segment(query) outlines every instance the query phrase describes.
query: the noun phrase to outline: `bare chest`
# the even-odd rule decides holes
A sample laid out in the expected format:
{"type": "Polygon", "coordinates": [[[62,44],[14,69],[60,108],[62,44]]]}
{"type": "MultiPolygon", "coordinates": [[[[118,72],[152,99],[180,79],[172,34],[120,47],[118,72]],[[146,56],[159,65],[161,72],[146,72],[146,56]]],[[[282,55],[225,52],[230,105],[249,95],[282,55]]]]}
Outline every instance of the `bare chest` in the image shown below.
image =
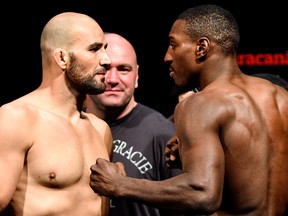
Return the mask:
{"type": "Polygon", "coordinates": [[[87,123],[77,125],[73,125],[67,122],[51,122],[50,126],[46,121],[45,126],[39,125],[33,133],[36,134],[33,144],[26,155],[25,164],[26,168],[22,177],[28,178],[37,184],[52,188],[59,187],[67,187],[83,181],[88,182],[90,174],[90,166],[95,163],[96,159],[99,157],[108,158],[106,147],[102,137],[92,125],[87,123]]]}

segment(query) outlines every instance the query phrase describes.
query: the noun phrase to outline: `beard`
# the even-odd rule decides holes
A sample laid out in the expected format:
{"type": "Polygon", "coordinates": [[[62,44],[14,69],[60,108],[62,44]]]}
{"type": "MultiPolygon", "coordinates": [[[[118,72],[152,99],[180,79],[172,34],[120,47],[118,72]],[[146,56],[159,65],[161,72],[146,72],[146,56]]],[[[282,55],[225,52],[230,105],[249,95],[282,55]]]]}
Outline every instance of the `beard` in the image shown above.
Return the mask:
{"type": "Polygon", "coordinates": [[[68,84],[72,89],[76,89],[79,93],[90,94],[100,94],[104,92],[106,88],[106,84],[104,82],[104,78],[102,78],[99,81],[95,79],[96,75],[102,73],[100,74],[106,73],[106,69],[103,67],[99,69],[94,69],[93,73],[88,73],[86,67],[78,62],[73,54],[70,53],[71,64],[66,73],[66,82],[70,83],[68,84]]]}

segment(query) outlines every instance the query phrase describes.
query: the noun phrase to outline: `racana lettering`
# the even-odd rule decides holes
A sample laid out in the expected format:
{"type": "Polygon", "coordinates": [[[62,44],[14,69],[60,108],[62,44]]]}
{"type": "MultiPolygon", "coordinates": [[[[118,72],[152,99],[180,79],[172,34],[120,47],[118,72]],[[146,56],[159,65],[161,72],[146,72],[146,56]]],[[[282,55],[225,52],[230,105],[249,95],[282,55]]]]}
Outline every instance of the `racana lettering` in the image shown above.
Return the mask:
{"type": "Polygon", "coordinates": [[[237,57],[237,61],[239,66],[288,66],[288,51],[285,52],[287,53],[273,53],[275,54],[269,53],[264,53],[254,54],[250,53],[244,54],[238,54],[237,57]]]}

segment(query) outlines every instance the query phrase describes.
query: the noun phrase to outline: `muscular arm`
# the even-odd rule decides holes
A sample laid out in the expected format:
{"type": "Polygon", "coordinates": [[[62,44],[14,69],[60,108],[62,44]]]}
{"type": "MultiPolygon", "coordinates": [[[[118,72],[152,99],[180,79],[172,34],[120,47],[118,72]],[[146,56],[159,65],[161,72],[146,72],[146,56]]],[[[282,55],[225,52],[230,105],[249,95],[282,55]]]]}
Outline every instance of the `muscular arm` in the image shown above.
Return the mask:
{"type": "Polygon", "coordinates": [[[136,179],[127,177],[121,174],[121,170],[117,165],[98,159],[97,163],[91,167],[91,180],[90,184],[94,191],[112,197],[128,198],[152,205],[156,207],[161,207],[187,213],[210,214],[219,208],[221,201],[224,177],[224,156],[218,136],[219,125],[217,123],[215,112],[209,107],[203,107],[204,101],[193,100],[193,102],[189,100],[185,100],[176,107],[175,114],[175,118],[176,134],[179,139],[180,145],[180,155],[182,162],[183,173],[175,177],[162,181],[151,181],[143,179],[136,179]]]}
{"type": "Polygon", "coordinates": [[[29,124],[26,124],[26,112],[22,110],[21,106],[5,106],[0,107],[0,192],[0,213],[4,210],[10,201],[15,190],[19,179],[23,169],[24,162],[26,151],[28,150],[29,146],[28,142],[30,133],[28,133],[29,129],[28,128],[29,124]]]}

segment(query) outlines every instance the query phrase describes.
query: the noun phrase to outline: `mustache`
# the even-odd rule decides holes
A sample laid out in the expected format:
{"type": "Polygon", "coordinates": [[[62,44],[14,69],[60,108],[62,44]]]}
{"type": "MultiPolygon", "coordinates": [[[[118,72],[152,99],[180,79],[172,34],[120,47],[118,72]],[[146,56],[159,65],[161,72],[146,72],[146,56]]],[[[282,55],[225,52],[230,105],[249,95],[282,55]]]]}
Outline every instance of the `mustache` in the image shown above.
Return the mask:
{"type": "Polygon", "coordinates": [[[95,69],[95,74],[94,72],[95,75],[100,74],[104,74],[104,76],[107,72],[107,69],[104,67],[99,68],[95,69]]]}

